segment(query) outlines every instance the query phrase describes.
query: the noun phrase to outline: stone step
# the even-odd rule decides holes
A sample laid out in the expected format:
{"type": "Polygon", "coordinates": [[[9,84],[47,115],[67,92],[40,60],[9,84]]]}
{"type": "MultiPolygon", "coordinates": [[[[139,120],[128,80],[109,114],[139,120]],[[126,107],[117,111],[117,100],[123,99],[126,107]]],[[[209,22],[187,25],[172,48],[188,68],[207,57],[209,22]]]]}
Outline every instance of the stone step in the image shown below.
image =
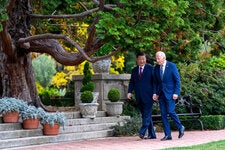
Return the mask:
{"type": "MultiPolygon", "coordinates": [[[[85,132],[98,131],[110,129],[110,127],[111,127],[117,124],[115,123],[102,123],[98,124],[93,124],[81,125],[69,126],[65,126],[64,129],[61,126],[60,129],[59,134],[77,133],[81,132],[81,133],[85,132]]],[[[24,130],[22,129],[18,130],[6,131],[1,131],[0,134],[0,140],[11,139],[17,138],[32,137],[37,136],[41,136],[43,135],[42,130],[42,128],[38,128],[40,129],[24,130]]]]}
{"type": "MultiPolygon", "coordinates": [[[[76,111],[78,112],[62,112],[64,113],[66,118],[69,119],[81,118],[80,112],[76,111]]],[[[96,115],[96,117],[106,117],[106,112],[104,111],[98,111],[96,115]]],[[[0,123],[3,123],[3,120],[1,114],[0,117],[0,123]]],[[[18,120],[21,121],[21,118],[18,120]]]]}
{"type": "Polygon", "coordinates": [[[105,137],[112,136],[113,132],[111,127],[117,124],[125,121],[125,120],[131,118],[128,116],[110,117],[106,117],[106,112],[101,111],[96,114],[97,117],[93,119],[87,118],[80,118],[80,112],[66,112],[64,113],[67,119],[67,121],[64,127],[60,127],[59,135],[53,136],[47,136],[43,135],[42,130],[42,125],[39,125],[39,129],[29,130],[22,129],[22,126],[21,119],[19,123],[0,123],[0,149],[12,149],[20,147],[35,145],[64,142],[68,141],[72,141],[88,139],[101,138],[105,137]]]}
{"type": "Polygon", "coordinates": [[[0,123],[0,131],[4,131],[17,130],[21,129],[22,127],[21,123],[0,123]]]}
{"type": "Polygon", "coordinates": [[[5,131],[1,131],[0,134],[0,140],[13,139],[17,138],[30,137],[39,136],[43,136],[42,131],[42,129],[38,129],[26,130],[21,129],[19,130],[5,131]]]}
{"type": "Polygon", "coordinates": [[[76,133],[60,134],[56,136],[41,136],[29,137],[12,139],[0,140],[0,149],[5,149],[10,150],[8,149],[13,148],[18,147],[16,148],[27,146],[44,144],[55,143],[71,141],[75,141],[87,139],[101,138],[103,137],[112,136],[112,129],[109,129],[107,130],[96,131],[90,132],[76,133]]]}
{"type": "Polygon", "coordinates": [[[67,126],[79,125],[88,124],[105,123],[114,122],[119,122],[123,121],[127,119],[129,119],[129,117],[127,116],[120,116],[118,117],[97,117],[93,119],[87,118],[82,118],[72,119],[68,119],[66,123],[67,126]]]}

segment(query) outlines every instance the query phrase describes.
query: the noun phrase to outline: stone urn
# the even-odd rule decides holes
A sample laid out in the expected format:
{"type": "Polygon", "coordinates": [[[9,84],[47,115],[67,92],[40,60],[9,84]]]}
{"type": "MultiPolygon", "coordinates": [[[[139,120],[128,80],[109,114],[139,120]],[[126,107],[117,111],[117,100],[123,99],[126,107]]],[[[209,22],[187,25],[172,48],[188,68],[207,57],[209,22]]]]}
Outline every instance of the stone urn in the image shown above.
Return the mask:
{"type": "Polygon", "coordinates": [[[97,103],[81,103],[79,104],[80,112],[83,118],[92,118],[92,119],[96,117],[97,112],[99,104],[97,103]]]}
{"type": "Polygon", "coordinates": [[[95,74],[109,74],[110,67],[111,63],[111,58],[105,58],[107,59],[100,60],[96,62],[92,63],[92,67],[93,69],[95,74]]]}
{"type": "Polygon", "coordinates": [[[108,116],[120,116],[122,114],[123,110],[123,104],[125,103],[121,102],[105,102],[106,106],[106,112],[108,116]]]}

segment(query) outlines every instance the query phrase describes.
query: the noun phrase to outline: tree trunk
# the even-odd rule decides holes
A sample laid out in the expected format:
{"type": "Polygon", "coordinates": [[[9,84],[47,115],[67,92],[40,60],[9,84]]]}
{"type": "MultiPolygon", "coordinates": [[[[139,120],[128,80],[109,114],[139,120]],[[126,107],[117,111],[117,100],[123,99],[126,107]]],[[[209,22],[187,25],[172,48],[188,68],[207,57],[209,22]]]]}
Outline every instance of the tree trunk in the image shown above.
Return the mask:
{"type": "Polygon", "coordinates": [[[21,99],[31,104],[38,106],[40,105],[40,99],[38,96],[35,84],[34,74],[33,72],[31,59],[30,54],[23,49],[17,46],[17,42],[19,38],[30,36],[30,19],[28,15],[30,13],[32,13],[30,5],[28,0],[21,1],[17,0],[15,1],[11,1],[10,4],[11,9],[8,8],[9,19],[4,25],[4,29],[1,33],[0,40],[0,81],[1,79],[0,86],[0,97],[13,97],[21,99]]]}

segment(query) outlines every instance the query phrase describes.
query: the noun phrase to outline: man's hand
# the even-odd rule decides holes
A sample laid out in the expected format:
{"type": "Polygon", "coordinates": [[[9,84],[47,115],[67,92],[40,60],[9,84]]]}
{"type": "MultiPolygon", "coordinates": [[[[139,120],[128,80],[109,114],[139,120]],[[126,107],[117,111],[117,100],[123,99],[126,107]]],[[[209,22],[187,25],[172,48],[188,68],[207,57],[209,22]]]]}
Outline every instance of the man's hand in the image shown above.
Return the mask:
{"type": "Polygon", "coordinates": [[[128,93],[127,96],[128,99],[130,100],[132,96],[132,94],[130,93],[128,93]]]}
{"type": "Polygon", "coordinates": [[[153,94],[153,97],[152,97],[154,101],[158,101],[158,98],[159,96],[155,94],[153,94]]]}
{"type": "Polygon", "coordinates": [[[178,97],[178,95],[177,94],[173,94],[173,98],[175,101],[178,97]]]}

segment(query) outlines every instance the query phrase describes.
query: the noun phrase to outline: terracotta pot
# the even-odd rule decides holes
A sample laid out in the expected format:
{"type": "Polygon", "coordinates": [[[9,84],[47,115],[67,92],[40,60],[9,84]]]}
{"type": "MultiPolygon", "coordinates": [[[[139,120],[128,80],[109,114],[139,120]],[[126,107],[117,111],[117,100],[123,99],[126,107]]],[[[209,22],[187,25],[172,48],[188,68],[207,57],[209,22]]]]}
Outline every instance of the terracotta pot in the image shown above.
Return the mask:
{"type": "Polygon", "coordinates": [[[24,119],[23,122],[23,128],[26,129],[37,129],[39,125],[39,119],[37,118],[27,118],[29,119],[24,119]]]}
{"type": "Polygon", "coordinates": [[[43,134],[46,135],[58,135],[59,133],[60,125],[57,123],[55,123],[54,126],[52,126],[49,124],[42,124],[43,126],[43,134]]]}
{"type": "Polygon", "coordinates": [[[8,123],[17,123],[19,118],[19,113],[17,112],[8,112],[8,113],[3,115],[2,118],[3,116],[3,122],[8,123]]]}

